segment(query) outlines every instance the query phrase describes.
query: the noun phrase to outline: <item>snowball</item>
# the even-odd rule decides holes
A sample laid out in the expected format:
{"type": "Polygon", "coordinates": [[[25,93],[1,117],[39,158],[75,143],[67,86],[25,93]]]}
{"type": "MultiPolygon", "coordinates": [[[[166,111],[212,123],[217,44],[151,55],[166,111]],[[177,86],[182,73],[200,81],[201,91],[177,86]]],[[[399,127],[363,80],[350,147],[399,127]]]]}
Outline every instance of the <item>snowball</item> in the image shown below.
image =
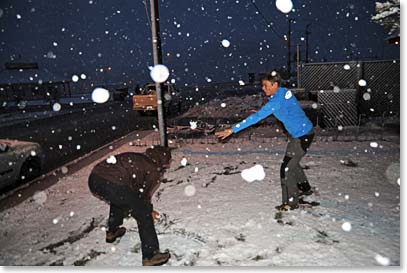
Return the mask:
{"type": "Polygon", "coordinates": [[[53,224],[56,224],[60,221],[56,218],[54,219],[53,220],[53,224]]]}
{"type": "Polygon", "coordinates": [[[188,162],[186,158],[184,156],[181,161],[181,165],[185,167],[186,166],[188,162]]]}
{"type": "Polygon", "coordinates": [[[246,181],[250,183],[256,180],[260,181],[264,179],[265,177],[265,173],[263,168],[261,165],[257,164],[251,168],[243,170],[241,174],[242,178],[246,181]]]}
{"type": "Polygon", "coordinates": [[[277,72],[276,71],[272,71],[271,74],[271,76],[276,76],[277,74],[277,72]]]}
{"type": "Polygon", "coordinates": [[[350,65],[346,64],[342,67],[346,70],[350,70],[351,69],[350,65]]]}
{"type": "Polygon", "coordinates": [[[110,95],[109,91],[103,88],[95,88],[92,92],[91,97],[92,101],[98,103],[104,103],[108,101],[110,96],[110,95]]]}
{"type": "Polygon", "coordinates": [[[73,217],[75,213],[72,211],[71,211],[69,215],[71,217],[73,217]]]}
{"type": "Polygon", "coordinates": [[[378,143],[376,142],[371,142],[370,145],[370,147],[375,148],[379,147],[378,146],[378,143]]]}
{"type": "Polygon", "coordinates": [[[367,82],[365,80],[361,79],[361,81],[360,79],[358,83],[360,87],[361,85],[362,87],[367,85],[367,82]]]}
{"type": "Polygon", "coordinates": [[[81,74],[80,78],[84,80],[88,77],[84,74],[81,74]]]}
{"type": "Polygon", "coordinates": [[[78,82],[79,78],[77,75],[73,75],[72,78],[73,83],[74,82],[78,82]]]}
{"type": "Polygon", "coordinates": [[[32,151],[30,152],[31,156],[36,156],[36,151],[32,151]]]}
{"type": "Polygon", "coordinates": [[[168,79],[169,75],[170,74],[168,69],[165,65],[159,64],[158,64],[154,66],[150,72],[150,75],[154,82],[158,83],[162,83],[166,81],[168,79]]]}
{"type": "Polygon", "coordinates": [[[112,155],[113,156],[109,156],[106,161],[107,163],[112,164],[116,164],[117,162],[117,161],[116,157],[112,155]]]}
{"type": "Polygon", "coordinates": [[[54,103],[52,107],[53,111],[57,112],[61,110],[61,108],[62,108],[60,103],[54,103]]]}
{"type": "Polygon", "coordinates": [[[377,254],[375,257],[376,262],[381,265],[383,266],[387,266],[390,265],[390,259],[386,257],[380,256],[382,255],[377,254]]]}
{"type": "Polygon", "coordinates": [[[81,148],[80,144],[79,146],[78,144],[76,147],[77,150],[80,150],[81,148]]]}
{"type": "Polygon", "coordinates": [[[342,224],[342,229],[347,232],[351,231],[352,228],[351,223],[347,222],[346,222],[342,224]]]}
{"type": "Polygon", "coordinates": [[[342,131],[343,130],[343,126],[341,125],[339,125],[338,128],[339,131],[342,131]]]}
{"type": "Polygon", "coordinates": [[[290,99],[292,96],[292,92],[289,90],[288,90],[285,95],[285,99],[290,99]]]}
{"type": "Polygon", "coordinates": [[[379,192],[375,192],[375,196],[378,197],[380,196],[380,193],[379,192]]]}
{"type": "Polygon", "coordinates": [[[240,86],[244,86],[245,84],[245,82],[241,80],[239,80],[239,84],[240,86]]]}
{"type": "Polygon", "coordinates": [[[363,94],[363,98],[366,102],[367,101],[371,99],[371,95],[370,94],[366,92],[366,93],[363,94]]]}
{"type": "Polygon", "coordinates": [[[190,128],[193,130],[197,129],[197,122],[195,121],[191,121],[189,122],[190,124],[190,128]]]}
{"type": "Polygon", "coordinates": [[[221,106],[223,108],[227,107],[226,106],[226,103],[221,103],[220,107],[221,106]]]}
{"type": "Polygon", "coordinates": [[[185,195],[190,197],[195,195],[196,191],[196,189],[193,185],[189,185],[184,188],[184,193],[185,195]]]}
{"type": "Polygon", "coordinates": [[[35,202],[40,205],[42,205],[46,202],[47,198],[47,194],[43,191],[39,191],[41,192],[36,192],[33,196],[33,198],[34,202],[35,202]]]}
{"type": "Polygon", "coordinates": [[[291,0],[276,0],[275,4],[276,4],[277,9],[284,13],[288,13],[292,10],[293,6],[293,4],[291,0]]]}
{"type": "Polygon", "coordinates": [[[16,15],[17,19],[21,19],[23,17],[19,14],[16,15]]]}

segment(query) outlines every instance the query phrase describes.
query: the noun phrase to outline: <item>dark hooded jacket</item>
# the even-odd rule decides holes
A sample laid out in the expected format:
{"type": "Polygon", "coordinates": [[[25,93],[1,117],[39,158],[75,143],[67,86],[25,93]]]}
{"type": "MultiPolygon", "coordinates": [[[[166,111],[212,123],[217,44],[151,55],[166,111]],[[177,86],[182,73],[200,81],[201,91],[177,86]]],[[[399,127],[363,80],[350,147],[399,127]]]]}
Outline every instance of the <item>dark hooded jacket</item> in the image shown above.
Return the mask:
{"type": "Polygon", "coordinates": [[[119,186],[123,186],[129,190],[134,191],[141,199],[150,200],[152,196],[157,189],[159,187],[164,170],[165,165],[169,165],[171,158],[170,149],[160,146],[155,146],[152,148],[148,148],[144,154],[129,152],[115,155],[116,163],[109,163],[105,160],[97,164],[92,171],[92,173],[110,182],[119,186]]]}

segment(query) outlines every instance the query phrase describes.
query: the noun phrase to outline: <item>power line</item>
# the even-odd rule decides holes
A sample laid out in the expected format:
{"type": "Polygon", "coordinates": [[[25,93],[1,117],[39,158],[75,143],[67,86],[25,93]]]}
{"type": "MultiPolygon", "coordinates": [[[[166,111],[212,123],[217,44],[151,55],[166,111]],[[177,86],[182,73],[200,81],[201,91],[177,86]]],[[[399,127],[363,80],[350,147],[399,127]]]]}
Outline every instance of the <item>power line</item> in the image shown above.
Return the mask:
{"type": "Polygon", "coordinates": [[[281,39],[284,39],[283,36],[282,36],[278,33],[277,32],[272,26],[273,22],[268,21],[267,19],[255,3],[254,0],[252,0],[250,1],[253,6],[254,6],[257,11],[262,17],[263,19],[266,23],[268,27],[270,27],[276,36],[281,39]]]}

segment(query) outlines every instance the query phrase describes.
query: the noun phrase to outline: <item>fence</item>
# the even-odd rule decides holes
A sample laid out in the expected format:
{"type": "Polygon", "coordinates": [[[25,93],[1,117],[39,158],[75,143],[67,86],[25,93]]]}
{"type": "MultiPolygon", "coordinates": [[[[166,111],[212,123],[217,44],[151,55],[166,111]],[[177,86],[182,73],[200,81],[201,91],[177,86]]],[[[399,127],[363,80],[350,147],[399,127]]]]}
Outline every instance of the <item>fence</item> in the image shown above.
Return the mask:
{"type": "MultiPolygon", "coordinates": [[[[301,65],[301,87],[305,88],[307,94],[317,94],[321,90],[327,90],[340,91],[346,89],[355,89],[357,111],[359,115],[365,115],[369,117],[388,115],[398,115],[400,111],[400,60],[383,60],[381,61],[370,61],[327,63],[309,63],[301,65]],[[366,81],[366,86],[360,85],[359,82],[362,79],[366,81]]],[[[331,114],[335,116],[344,115],[333,108],[331,114]]],[[[331,103],[335,103],[334,99],[331,103]]]]}

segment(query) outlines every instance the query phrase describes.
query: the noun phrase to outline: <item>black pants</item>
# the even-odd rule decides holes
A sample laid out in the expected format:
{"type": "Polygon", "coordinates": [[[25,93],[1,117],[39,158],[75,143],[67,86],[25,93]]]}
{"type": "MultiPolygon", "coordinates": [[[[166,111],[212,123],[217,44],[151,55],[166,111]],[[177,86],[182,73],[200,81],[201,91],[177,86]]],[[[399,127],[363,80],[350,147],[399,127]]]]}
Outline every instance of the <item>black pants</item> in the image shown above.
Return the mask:
{"type": "Polygon", "coordinates": [[[143,259],[152,257],[154,251],[159,249],[159,244],[152,216],[153,207],[151,203],[138,197],[138,194],[133,191],[128,187],[115,184],[102,178],[95,174],[91,174],[88,181],[91,192],[103,200],[110,204],[110,210],[108,224],[109,231],[123,224],[123,220],[130,211],[131,215],[137,222],[141,244],[143,259]]]}
{"type": "Polygon", "coordinates": [[[301,190],[309,190],[310,186],[307,178],[299,163],[303,157],[310,146],[314,137],[314,133],[310,133],[306,135],[299,138],[289,138],[284,159],[280,169],[280,174],[282,190],[282,204],[298,204],[298,194],[299,186],[301,190]]]}

